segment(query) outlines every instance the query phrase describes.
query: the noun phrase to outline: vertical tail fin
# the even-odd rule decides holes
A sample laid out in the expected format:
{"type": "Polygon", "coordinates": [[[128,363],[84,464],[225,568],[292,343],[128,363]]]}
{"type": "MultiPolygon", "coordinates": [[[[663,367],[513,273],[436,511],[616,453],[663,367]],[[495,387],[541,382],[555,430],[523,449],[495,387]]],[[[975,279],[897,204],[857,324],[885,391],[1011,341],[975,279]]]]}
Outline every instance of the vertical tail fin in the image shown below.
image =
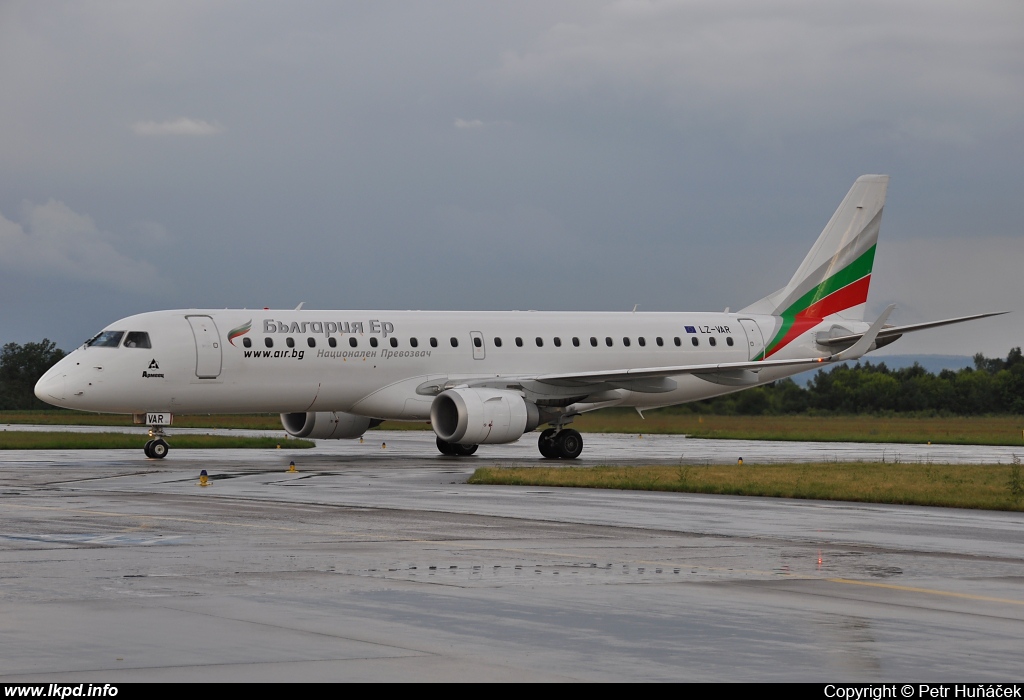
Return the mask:
{"type": "Polygon", "coordinates": [[[837,313],[850,320],[862,320],[869,287],[875,251],[889,178],[885,175],[865,175],[858,178],[828,223],[786,287],[745,308],[742,312],[768,314],[781,317],[782,323],[765,349],[765,357],[772,354],[826,317],[837,313]]]}

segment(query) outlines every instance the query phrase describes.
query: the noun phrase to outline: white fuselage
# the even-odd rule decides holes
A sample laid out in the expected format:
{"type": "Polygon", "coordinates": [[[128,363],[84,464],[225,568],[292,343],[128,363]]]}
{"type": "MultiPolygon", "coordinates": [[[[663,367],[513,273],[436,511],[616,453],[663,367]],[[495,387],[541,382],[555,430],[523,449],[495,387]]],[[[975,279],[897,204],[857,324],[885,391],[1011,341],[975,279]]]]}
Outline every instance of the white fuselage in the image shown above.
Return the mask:
{"type": "MultiPolygon", "coordinates": [[[[277,310],[177,310],[146,313],[125,318],[106,328],[126,334],[116,346],[81,346],[52,368],[40,381],[36,392],[49,403],[86,411],[139,414],[148,412],[197,413],[340,411],[374,418],[406,420],[428,420],[433,394],[422,390],[423,384],[440,381],[457,385],[459,378],[516,378],[549,374],[746,361],[755,358],[781,323],[779,317],[716,313],[480,312],[277,310]],[[127,338],[145,338],[149,347],[130,346],[127,338]]],[[[683,373],[673,378],[673,389],[651,392],[616,387],[591,397],[581,410],[617,405],[651,408],[707,398],[742,388],[683,373]]],[[[828,353],[805,339],[787,346],[776,358],[821,356],[828,353]]],[[[801,366],[766,368],[757,374],[758,385],[808,369],[801,366]]],[[[562,386],[534,399],[556,403],[559,397],[582,400],[589,392],[562,386]]]]}

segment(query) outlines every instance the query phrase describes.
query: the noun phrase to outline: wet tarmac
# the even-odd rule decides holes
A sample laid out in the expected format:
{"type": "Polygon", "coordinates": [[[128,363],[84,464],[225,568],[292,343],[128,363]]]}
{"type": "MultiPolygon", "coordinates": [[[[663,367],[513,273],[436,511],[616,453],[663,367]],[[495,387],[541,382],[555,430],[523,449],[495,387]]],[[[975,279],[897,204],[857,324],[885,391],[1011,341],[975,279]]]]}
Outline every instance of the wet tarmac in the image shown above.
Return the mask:
{"type": "MultiPolygon", "coordinates": [[[[230,681],[471,680],[1020,681],[1020,651],[1024,646],[1024,516],[1012,513],[716,496],[466,485],[476,464],[539,463],[533,441],[482,449],[470,460],[438,456],[430,433],[373,433],[373,440],[326,442],[310,450],[175,450],[162,462],[124,451],[0,451],[0,679],[61,681],[218,680],[230,681]],[[208,469],[210,486],[198,486],[199,470],[208,469]]],[[[814,444],[692,440],[675,436],[588,436],[582,463],[821,459],[814,444]]],[[[1011,461],[1012,449],[939,447],[914,453],[918,461],[1011,461]]],[[[871,459],[876,449],[912,462],[911,446],[825,444],[850,459],[871,459]]]]}

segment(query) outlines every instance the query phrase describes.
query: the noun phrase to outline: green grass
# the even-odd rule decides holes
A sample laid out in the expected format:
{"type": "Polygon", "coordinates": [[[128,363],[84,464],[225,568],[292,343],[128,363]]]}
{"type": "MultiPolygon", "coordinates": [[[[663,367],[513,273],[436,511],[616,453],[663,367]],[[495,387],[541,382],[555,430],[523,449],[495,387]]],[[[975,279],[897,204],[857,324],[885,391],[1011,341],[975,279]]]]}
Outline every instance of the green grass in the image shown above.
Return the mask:
{"type": "MultiPolygon", "coordinates": [[[[65,425],[113,426],[133,426],[132,415],[114,414],[102,414],[65,410],[42,410],[38,411],[0,411],[0,424],[65,425]]],[[[173,421],[173,428],[222,428],[260,430],[283,430],[279,414],[179,415],[175,414],[173,421]]]]}
{"type": "Polygon", "coordinates": [[[469,484],[555,486],[738,495],[1000,510],[1024,511],[1024,494],[1020,465],[940,465],[826,462],[805,464],[613,467],[506,467],[477,469],[469,480],[469,484]]]}
{"type": "MultiPolygon", "coordinates": [[[[582,432],[597,433],[679,434],[700,438],[894,443],[974,444],[1024,446],[1024,415],[961,417],[856,416],[729,416],[674,412],[670,410],[650,411],[642,418],[633,410],[609,409],[579,416],[572,426],[582,432]]],[[[73,411],[37,411],[0,412],[0,423],[64,425],[132,425],[131,416],[84,413],[73,411]]],[[[234,414],[230,415],[174,415],[174,427],[283,430],[278,414],[234,414]]],[[[379,427],[384,430],[430,430],[429,423],[387,421],[379,427]]]]}
{"type": "Polygon", "coordinates": [[[1019,445],[1024,449],[1024,416],[923,417],[858,415],[854,416],[816,416],[798,415],[776,416],[731,416],[686,414],[658,411],[646,413],[644,420],[634,412],[617,410],[592,412],[578,417],[572,426],[583,432],[682,434],[699,438],[889,443],[1019,445]]]}
{"type": "MultiPolygon", "coordinates": [[[[36,432],[30,431],[0,431],[0,450],[10,450],[101,449],[141,449],[148,438],[144,434],[110,433],[36,432]]],[[[312,441],[296,439],[285,440],[267,437],[257,437],[175,434],[166,437],[173,449],[274,449],[279,446],[283,448],[310,448],[316,446],[312,441]]]]}

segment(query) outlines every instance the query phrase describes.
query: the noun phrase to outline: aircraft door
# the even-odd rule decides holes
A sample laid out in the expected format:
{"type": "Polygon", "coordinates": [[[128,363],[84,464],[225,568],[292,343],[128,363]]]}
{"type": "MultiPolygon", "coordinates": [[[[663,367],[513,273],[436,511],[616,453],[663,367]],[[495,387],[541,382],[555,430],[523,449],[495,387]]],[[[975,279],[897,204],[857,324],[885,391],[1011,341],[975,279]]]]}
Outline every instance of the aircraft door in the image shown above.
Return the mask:
{"type": "Polygon", "coordinates": [[[191,327],[195,340],[197,356],[196,365],[196,377],[211,379],[219,376],[222,366],[222,349],[218,330],[211,316],[203,315],[185,316],[191,327]]]}
{"type": "Polygon", "coordinates": [[[470,332],[472,348],[473,348],[473,356],[475,360],[481,360],[485,358],[485,344],[483,334],[477,331],[470,332]]]}
{"type": "Polygon", "coordinates": [[[756,360],[760,358],[764,348],[764,340],[760,329],[757,323],[751,319],[739,319],[745,333],[748,345],[748,356],[750,360],[756,360]]]}

